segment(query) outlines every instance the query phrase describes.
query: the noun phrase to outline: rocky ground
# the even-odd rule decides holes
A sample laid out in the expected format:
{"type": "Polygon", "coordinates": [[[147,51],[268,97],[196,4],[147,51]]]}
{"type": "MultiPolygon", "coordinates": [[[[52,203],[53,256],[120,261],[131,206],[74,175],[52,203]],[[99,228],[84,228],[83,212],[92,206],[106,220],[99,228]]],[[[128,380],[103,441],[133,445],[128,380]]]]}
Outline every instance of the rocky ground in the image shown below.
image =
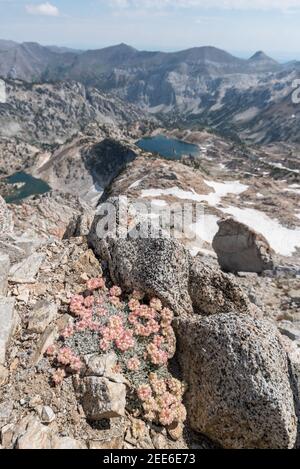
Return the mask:
{"type": "MultiPolygon", "coordinates": [[[[45,179],[53,189],[49,194],[32,197],[9,207],[0,198],[0,418],[1,444],[3,448],[251,448],[292,448],[296,446],[299,411],[300,322],[298,193],[300,184],[296,148],[287,145],[261,148],[239,146],[207,132],[184,133],[174,130],[171,135],[199,144],[201,152],[201,160],[167,161],[142,152],[133,144],[140,131],[138,127],[123,131],[97,125],[90,128],[90,133],[79,134],[58,148],[49,150],[30,148],[31,157],[20,160],[22,153],[2,171],[6,174],[19,168],[45,179]],[[176,351],[169,352],[168,361],[147,367],[144,354],[140,355],[143,390],[154,398],[132,406],[132,395],[140,393],[140,375],[128,371],[114,345],[109,351],[93,348],[103,337],[103,329],[95,330],[95,316],[78,318],[83,304],[97,301],[98,295],[118,308],[112,316],[121,315],[126,324],[130,313],[129,302],[134,289],[146,295],[136,310],[155,315],[157,323],[161,321],[161,305],[173,311],[174,317],[166,335],[176,334],[176,351]],[[165,226],[174,236],[147,240],[115,239],[111,232],[106,240],[99,240],[95,231],[101,215],[95,215],[96,206],[109,201],[119,207],[117,197],[122,195],[133,201],[164,207],[172,203],[200,203],[205,209],[189,228],[199,236],[191,240],[187,235],[179,241],[174,239],[178,227],[169,222],[165,226]],[[145,369],[158,372],[160,379],[159,388],[171,398],[170,408],[160,407],[158,390],[151,389],[145,369]],[[49,347],[64,344],[74,353],[65,367],[58,367],[59,355],[49,356],[49,347]],[[252,213],[251,223],[262,217],[268,232],[263,233],[241,220],[233,221],[232,216],[244,216],[252,213]],[[168,383],[171,378],[185,392],[176,405],[168,383]],[[226,274],[218,266],[229,259],[238,257],[240,269],[228,264],[226,274]],[[105,282],[107,289],[94,290],[95,278],[99,285],[105,282]],[[173,405],[182,417],[172,417],[173,405]],[[83,327],[82,335],[73,334],[77,327],[83,327]],[[274,232],[282,233],[282,239],[273,238],[274,232]],[[114,285],[121,288],[121,298],[118,290],[110,290],[114,285]],[[226,222],[223,226],[216,223],[225,217],[226,222]],[[80,308],[74,309],[74,301],[80,302],[80,308]],[[85,318],[87,323],[78,325],[85,318]]],[[[155,341],[156,352],[166,352],[154,324],[150,337],[155,341]]],[[[128,228],[133,230],[148,220],[130,213],[128,228]]]]}

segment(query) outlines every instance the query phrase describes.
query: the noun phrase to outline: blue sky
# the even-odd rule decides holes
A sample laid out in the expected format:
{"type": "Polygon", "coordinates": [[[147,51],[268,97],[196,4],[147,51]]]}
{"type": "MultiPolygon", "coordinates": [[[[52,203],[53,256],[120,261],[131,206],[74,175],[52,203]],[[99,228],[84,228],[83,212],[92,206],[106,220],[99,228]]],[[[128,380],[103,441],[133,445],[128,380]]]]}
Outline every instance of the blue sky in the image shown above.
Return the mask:
{"type": "Polygon", "coordinates": [[[242,56],[247,56],[261,49],[279,59],[300,58],[300,0],[53,0],[49,1],[25,0],[0,0],[0,38],[21,41],[35,41],[45,44],[55,44],[79,48],[98,48],[124,42],[140,49],[167,50],[177,50],[200,45],[211,45],[222,48],[242,56]]]}

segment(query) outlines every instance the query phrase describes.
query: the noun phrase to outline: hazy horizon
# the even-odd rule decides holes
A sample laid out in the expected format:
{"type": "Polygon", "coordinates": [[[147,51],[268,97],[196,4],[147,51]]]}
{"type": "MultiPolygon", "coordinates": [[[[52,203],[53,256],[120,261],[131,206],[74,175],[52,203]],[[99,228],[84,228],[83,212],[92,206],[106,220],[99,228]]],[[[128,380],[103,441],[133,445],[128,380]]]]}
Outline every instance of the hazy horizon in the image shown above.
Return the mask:
{"type": "Polygon", "coordinates": [[[83,2],[76,0],[43,1],[29,0],[0,0],[0,17],[1,37],[19,42],[37,42],[43,45],[54,45],[79,49],[97,49],[124,42],[140,50],[159,50],[168,52],[186,49],[191,47],[209,45],[223,49],[239,57],[248,58],[258,50],[262,50],[267,54],[280,61],[300,60],[300,31],[298,26],[300,21],[300,0],[220,0],[87,0],[83,2]]]}
{"type": "Polygon", "coordinates": [[[153,52],[157,51],[169,53],[176,52],[187,49],[197,47],[215,47],[219,49],[222,49],[236,57],[244,59],[248,59],[252,57],[256,52],[261,51],[276,60],[283,63],[292,60],[300,60],[300,53],[297,55],[291,55],[286,52],[271,52],[264,50],[261,48],[255,50],[247,51],[241,51],[229,50],[225,49],[221,46],[208,44],[198,44],[185,48],[163,48],[159,49],[151,47],[140,47],[137,45],[129,44],[122,40],[120,43],[114,43],[106,45],[98,45],[96,44],[84,47],[81,47],[80,44],[62,43],[48,43],[37,40],[33,41],[28,41],[27,39],[21,40],[16,40],[13,38],[0,37],[0,40],[5,40],[15,42],[19,44],[29,42],[34,42],[46,47],[55,47],[71,49],[82,51],[93,50],[97,50],[108,47],[116,46],[122,43],[126,44],[137,49],[141,51],[149,51],[153,52]]]}

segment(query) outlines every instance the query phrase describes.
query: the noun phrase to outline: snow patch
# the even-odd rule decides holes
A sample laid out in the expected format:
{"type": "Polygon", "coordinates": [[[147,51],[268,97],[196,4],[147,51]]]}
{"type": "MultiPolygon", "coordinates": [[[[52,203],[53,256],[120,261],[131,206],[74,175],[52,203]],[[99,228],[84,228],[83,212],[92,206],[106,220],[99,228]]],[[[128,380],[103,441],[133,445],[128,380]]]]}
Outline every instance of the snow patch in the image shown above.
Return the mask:
{"type": "Polygon", "coordinates": [[[231,206],[221,210],[225,213],[232,215],[240,222],[245,224],[256,231],[262,234],[267,239],[274,251],[284,256],[292,256],[298,246],[300,248],[300,229],[289,229],[281,225],[277,219],[272,219],[264,213],[257,210],[248,208],[242,209],[231,206]]]}
{"type": "Polygon", "coordinates": [[[184,200],[189,200],[201,203],[202,202],[207,202],[209,206],[215,207],[220,204],[221,200],[225,197],[230,194],[234,194],[238,195],[246,191],[249,187],[249,186],[242,184],[238,181],[231,181],[222,183],[218,182],[208,181],[204,181],[206,185],[212,188],[215,192],[205,195],[203,194],[201,195],[197,193],[192,189],[191,191],[186,191],[182,189],[175,186],[175,187],[167,189],[153,189],[143,190],[141,193],[141,197],[151,197],[172,196],[179,199],[184,200]]]}

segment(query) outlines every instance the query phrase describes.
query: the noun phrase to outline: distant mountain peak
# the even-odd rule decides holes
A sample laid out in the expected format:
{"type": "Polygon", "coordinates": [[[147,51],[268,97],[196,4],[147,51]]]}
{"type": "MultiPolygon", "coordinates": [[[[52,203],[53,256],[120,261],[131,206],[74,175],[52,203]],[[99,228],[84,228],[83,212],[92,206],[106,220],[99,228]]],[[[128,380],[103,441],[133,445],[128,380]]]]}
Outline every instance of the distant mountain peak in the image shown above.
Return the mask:
{"type": "Polygon", "coordinates": [[[262,51],[257,51],[249,60],[253,62],[256,61],[272,62],[273,64],[277,64],[277,62],[262,51]]]}

